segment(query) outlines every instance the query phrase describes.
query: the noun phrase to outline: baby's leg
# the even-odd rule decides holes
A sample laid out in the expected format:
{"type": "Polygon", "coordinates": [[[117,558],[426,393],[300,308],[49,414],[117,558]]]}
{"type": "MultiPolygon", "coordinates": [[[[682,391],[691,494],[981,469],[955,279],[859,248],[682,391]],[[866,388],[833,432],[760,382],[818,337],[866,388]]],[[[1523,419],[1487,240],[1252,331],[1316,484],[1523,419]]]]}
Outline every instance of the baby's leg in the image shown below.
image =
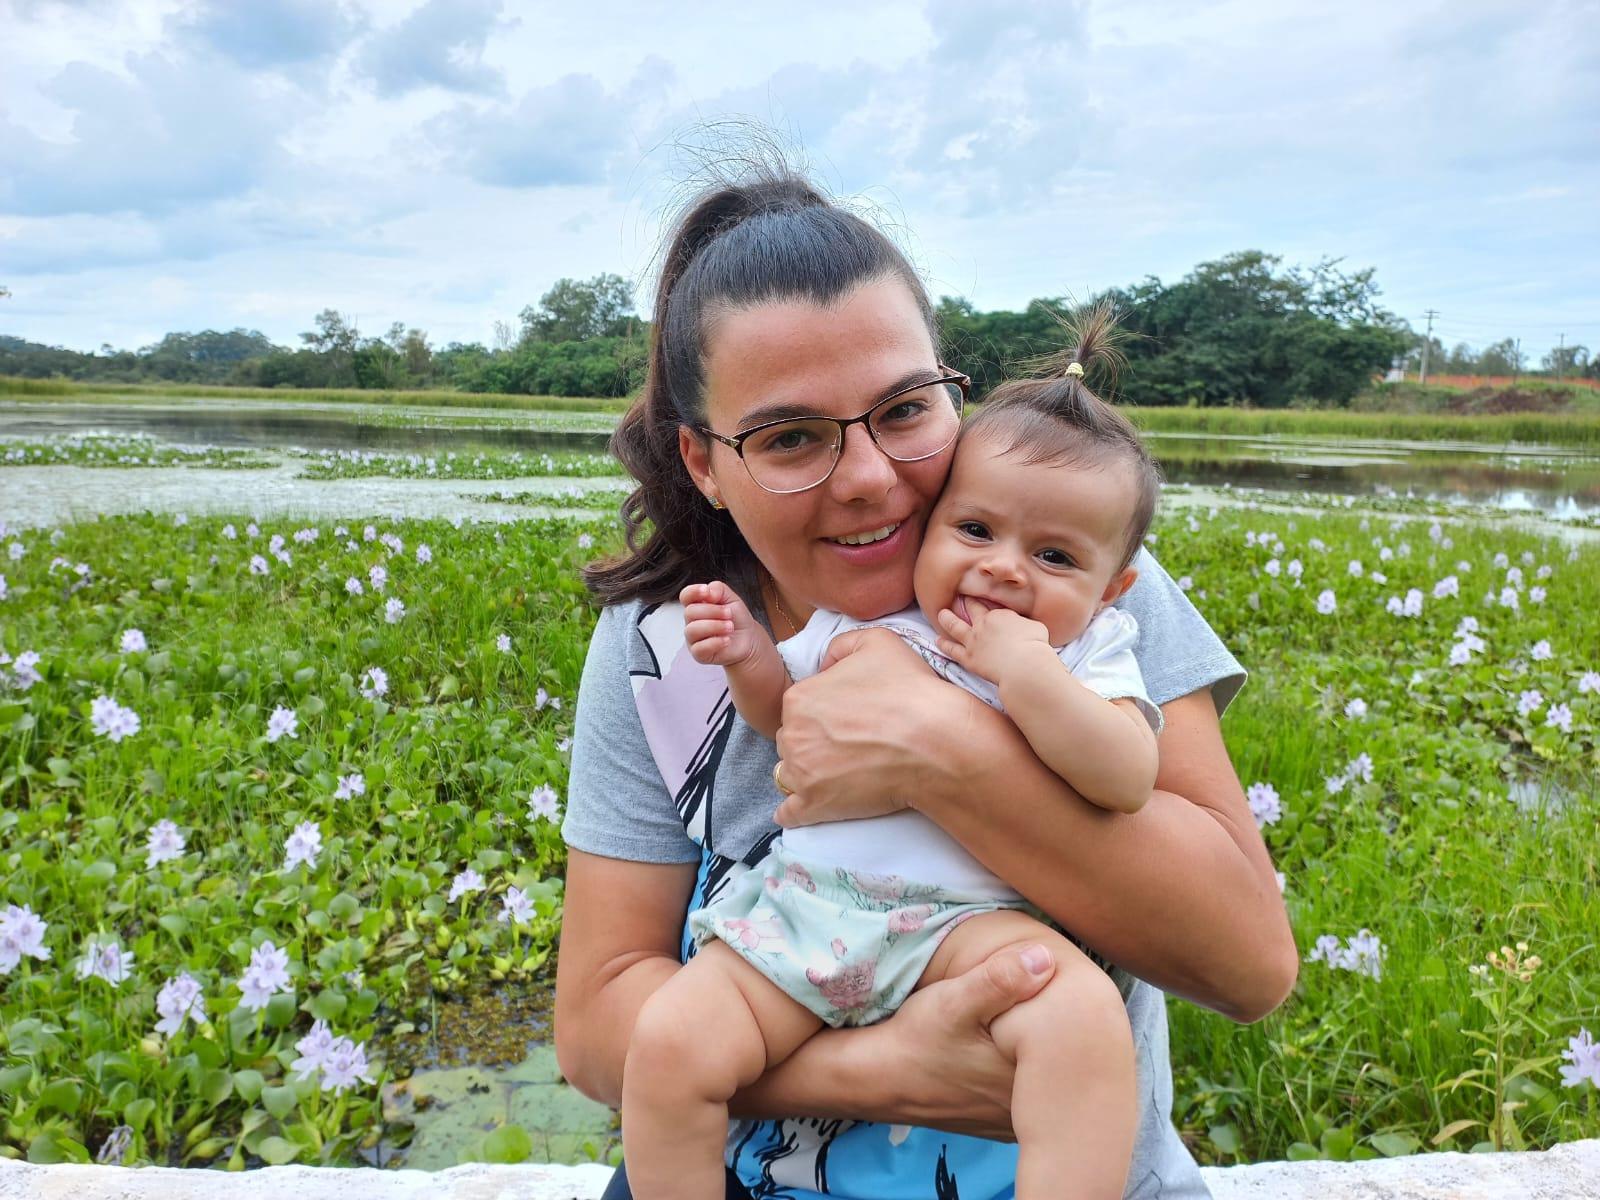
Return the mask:
{"type": "Polygon", "coordinates": [[[727,1132],[728,1102],[734,1093],[786,1058],[822,1026],[819,1018],[782,991],[724,943],[713,940],[645,1002],[638,1015],[625,1060],[622,1105],[624,1156],[633,1195],[640,1200],[700,1200],[724,1194],[723,1150],[727,1132]]]}
{"type": "Polygon", "coordinates": [[[1126,1183],[1137,1124],[1135,1064],[1130,1025],[1120,993],[1109,977],[1066,938],[1019,911],[1004,910],[969,918],[947,936],[920,980],[921,985],[964,973],[1000,950],[1040,942],[1055,956],[1056,972],[1039,993],[997,1017],[989,1028],[998,1048],[1016,1063],[1012,1105],[1012,1121],[1020,1152],[1015,1196],[1020,1200],[1069,1197],[1087,1200],[1120,1200],[1126,1183]]]}

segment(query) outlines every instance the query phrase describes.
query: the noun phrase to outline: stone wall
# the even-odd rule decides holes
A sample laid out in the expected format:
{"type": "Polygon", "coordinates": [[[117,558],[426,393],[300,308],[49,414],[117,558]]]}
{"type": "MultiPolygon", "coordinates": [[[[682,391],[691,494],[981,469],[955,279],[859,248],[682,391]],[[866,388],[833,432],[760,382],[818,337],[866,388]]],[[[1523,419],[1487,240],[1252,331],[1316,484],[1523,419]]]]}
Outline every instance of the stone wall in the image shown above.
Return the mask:
{"type": "MultiPolygon", "coordinates": [[[[598,1200],[611,1172],[602,1166],[496,1166],[473,1164],[438,1172],[357,1170],[287,1166],[229,1175],[213,1171],[83,1166],[39,1166],[0,1159],[0,1200],[318,1200],[598,1200]]],[[[1600,1139],[1565,1144],[1546,1152],[1490,1155],[1434,1154],[1357,1163],[1270,1163],[1204,1170],[1215,1200],[1600,1200],[1600,1143],[1600,1139]]]]}

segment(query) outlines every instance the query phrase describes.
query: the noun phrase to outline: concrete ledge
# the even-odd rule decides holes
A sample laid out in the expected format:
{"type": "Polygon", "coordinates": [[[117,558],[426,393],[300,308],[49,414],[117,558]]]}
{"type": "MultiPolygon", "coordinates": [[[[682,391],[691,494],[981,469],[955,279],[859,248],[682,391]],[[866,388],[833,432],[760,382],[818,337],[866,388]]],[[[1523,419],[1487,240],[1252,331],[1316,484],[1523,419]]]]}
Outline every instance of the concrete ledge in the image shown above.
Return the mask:
{"type": "MultiPolygon", "coordinates": [[[[0,1200],[299,1200],[598,1200],[611,1173],[605,1166],[466,1165],[439,1172],[358,1170],[292,1166],[229,1174],[214,1171],[62,1165],[40,1166],[0,1159],[0,1200]]],[[[1544,1152],[1490,1155],[1434,1154],[1356,1163],[1268,1163],[1203,1171],[1216,1200],[1595,1200],[1600,1197],[1600,1139],[1565,1144],[1544,1152]]]]}

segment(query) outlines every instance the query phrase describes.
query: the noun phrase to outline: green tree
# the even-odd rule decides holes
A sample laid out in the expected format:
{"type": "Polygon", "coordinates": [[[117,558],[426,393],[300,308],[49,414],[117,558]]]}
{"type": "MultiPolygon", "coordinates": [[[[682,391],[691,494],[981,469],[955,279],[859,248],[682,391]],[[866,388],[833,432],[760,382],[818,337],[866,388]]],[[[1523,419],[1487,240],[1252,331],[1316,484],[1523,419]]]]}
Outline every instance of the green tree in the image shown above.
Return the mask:
{"type": "Polygon", "coordinates": [[[586,281],[561,278],[541,299],[538,306],[525,307],[520,314],[521,330],[519,345],[537,342],[550,343],[622,336],[627,333],[633,308],[632,289],[625,279],[615,274],[603,274],[586,281]]]}
{"type": "Polygon", "coordinates": [[[1563,377],[1581,377],[1589,363],[1589,351],[1584,345],[1579,345],[1555,347],[1542,358],[1542,366],[1545,371],[1563,377]]]}
{"type": "Polygon", "coordinates": [[[354,360],[360,345],[359,331],[351,319],[332,309],[324,309],[314,318],[315,330],[300,334],[307,347],[321,358],[323,379],[316,386],[348,387],[356,384],[354,360]]]}

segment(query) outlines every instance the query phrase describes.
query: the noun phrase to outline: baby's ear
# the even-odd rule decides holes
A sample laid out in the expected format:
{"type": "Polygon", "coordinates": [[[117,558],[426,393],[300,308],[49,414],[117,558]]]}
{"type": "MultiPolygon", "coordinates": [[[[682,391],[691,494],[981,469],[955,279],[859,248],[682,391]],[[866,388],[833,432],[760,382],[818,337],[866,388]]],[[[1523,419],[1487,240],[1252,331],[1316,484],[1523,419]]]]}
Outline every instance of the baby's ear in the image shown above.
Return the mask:
{"type": "Polygon", "coordinates": [[[1138,578],[1138,570],[1130,565],[1112,577],[1101,597],[1102,606],[1113,603],[1124,595],[1131,588],[1138,578]]]}

